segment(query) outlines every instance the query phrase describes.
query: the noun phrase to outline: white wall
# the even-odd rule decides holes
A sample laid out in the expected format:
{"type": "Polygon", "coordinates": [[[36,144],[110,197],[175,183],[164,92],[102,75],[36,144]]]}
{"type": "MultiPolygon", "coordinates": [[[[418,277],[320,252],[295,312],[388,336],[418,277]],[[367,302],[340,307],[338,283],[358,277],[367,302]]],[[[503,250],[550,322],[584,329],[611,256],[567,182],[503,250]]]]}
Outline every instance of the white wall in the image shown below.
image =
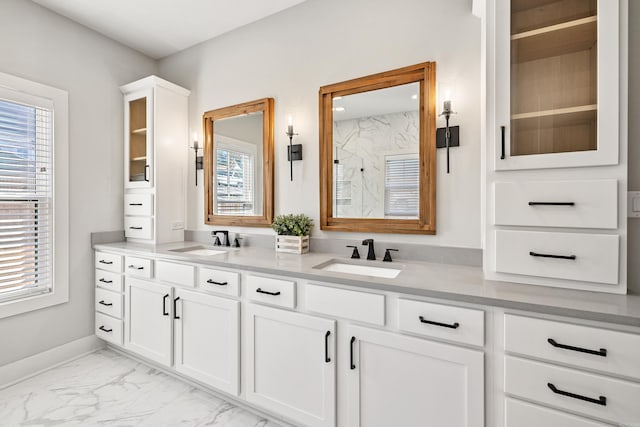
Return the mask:
{"type": "Polygon", "coordinates": [[[123,224],[123,105],[119,86],[156,71],[156,62],[136,52],[30,2],[23,0],[1,0],[0,5],[0,71],[53,86],[69,92],[70,156],[70,299],[68,303],[0,320],[0,366],[92,334],[94,318],[92,253],[90,243],[90,231],[122,230],[123,224]]]}
{"type": "MultiPolygon", "coordinates": [[[[201,117],[205,111],[265,97],[275,97],[275,213],[304,213],[318,220],[319,214],[318,90],[321,86],[426,61],[436,61],[438,79],[455,83],[459,101],[453,107],[459,113],[452,124],[461,124],[461,147],[452,150],[452,174],[446,175],[444,167],[445,152],[438,150],[437,219],[437,236],[403,235],[367,235],[385,240],[480,248],[480,20],[471,15],[470,0],[348,0],[310,0],[302,4],[159,61],[160,75],[193,91],[190,97],[190,127],[201,134],[201,117]],[[304,161],[294,163],[294,182],[289,181],[289,166],[286,160],[286,119],[288,111],[294,115],[296,131],[300,134],[295,141],[303,144],[304,161]]],[[[188,229],[204,229],[202,185],[195,189],[191,154],[188,191],[188,229]]],[[[316,228],[313,235],[325,237],[358,237],[362,235],[338,233],[322,233],[316,228]]],[[[270,229],[250,229],[251,232],[273,233],[270,229]]]]}

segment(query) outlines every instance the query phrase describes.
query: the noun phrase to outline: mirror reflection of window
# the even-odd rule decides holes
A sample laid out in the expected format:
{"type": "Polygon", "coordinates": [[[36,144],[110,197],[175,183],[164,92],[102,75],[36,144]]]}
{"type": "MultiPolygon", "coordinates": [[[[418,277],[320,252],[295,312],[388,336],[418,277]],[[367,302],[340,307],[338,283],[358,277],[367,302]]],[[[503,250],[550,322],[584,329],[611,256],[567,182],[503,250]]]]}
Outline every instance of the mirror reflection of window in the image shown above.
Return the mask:
{"type": "Polygon", "coordinates": [[[338,218],[374,218],[415,219],[419,217],[419,138],[420,124],[418,95],[420,86],[418,82],[333,98],[333,150],[334,156],[333,215],[338,218]]]}

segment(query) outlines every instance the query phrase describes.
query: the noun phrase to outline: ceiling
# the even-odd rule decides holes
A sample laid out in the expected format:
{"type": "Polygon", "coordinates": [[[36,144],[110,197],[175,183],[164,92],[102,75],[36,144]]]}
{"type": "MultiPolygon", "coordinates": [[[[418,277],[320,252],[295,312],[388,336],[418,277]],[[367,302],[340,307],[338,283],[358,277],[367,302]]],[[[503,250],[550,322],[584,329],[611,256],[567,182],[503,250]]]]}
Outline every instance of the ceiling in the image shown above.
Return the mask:
{"type": "Polygon", "coordinates": [[[143,53],[155,59],[159,59],[273,14],[305,1],[306,0],[31,0],[41,5],[143,53]]]}
{"type": "Polygon", "coordinates": [[[340,121],[396,113],[412,111],[418,111],[419,107],[419,101],[417,97],[420,87],[418,82],[344,96],[340,98],[334,98],[333,105],[334,109],[333,116],[333,121],[340,121]]]}

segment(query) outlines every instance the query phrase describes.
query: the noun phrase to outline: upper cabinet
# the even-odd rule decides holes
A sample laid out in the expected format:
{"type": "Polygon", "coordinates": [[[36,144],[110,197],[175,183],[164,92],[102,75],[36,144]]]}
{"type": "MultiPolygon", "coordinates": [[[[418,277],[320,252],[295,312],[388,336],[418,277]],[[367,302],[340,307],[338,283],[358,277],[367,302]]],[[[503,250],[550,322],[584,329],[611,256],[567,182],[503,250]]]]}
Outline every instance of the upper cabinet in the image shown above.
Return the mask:
{"type": "Polygon", "coordinates": [[[605,0],[495,0],[496,121],[495,132],[495,170],[553,168],[618,164],[619,158],[619,1],[605,0]]]}
{"type": "Polygon", "coordinates": [[[185,195],[188,140],[188,90],[155,76],[150,76],[121,87],[124,98],[124,217],[125,235],[128,240],[149,243],[162,243],[182,241],[185,217],[185,195]]]}

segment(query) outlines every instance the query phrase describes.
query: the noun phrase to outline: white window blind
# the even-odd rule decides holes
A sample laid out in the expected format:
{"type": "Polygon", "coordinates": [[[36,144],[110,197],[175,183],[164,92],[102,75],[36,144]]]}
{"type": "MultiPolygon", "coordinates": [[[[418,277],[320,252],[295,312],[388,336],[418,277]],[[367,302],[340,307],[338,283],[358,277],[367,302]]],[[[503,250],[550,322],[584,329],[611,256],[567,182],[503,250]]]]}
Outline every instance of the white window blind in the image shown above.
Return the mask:
{"type": "Polygon", "coordinates": [[[419,182],[420,170],[419,159],[415,156],[390,156],[385,159],[385,217],[406,217],[415,218],[419,216],[419,182]]]}
{"type": "Polygon", "coordinates": [[[52,207],[53,201],[52,178],[52,127],[53,111],[46,108],[0,99],[0,301],[51,291],[53,272],[53,219],[52,207]]]}
{"type": "Polygon", "coordinates": [[[255,182],[254,171],[255,167],[254,162],[254,156],[248,153],[232,150],[225,148],[216,148],[216,214],[221,215],[254,215],[254,192],[255,182]]]}

